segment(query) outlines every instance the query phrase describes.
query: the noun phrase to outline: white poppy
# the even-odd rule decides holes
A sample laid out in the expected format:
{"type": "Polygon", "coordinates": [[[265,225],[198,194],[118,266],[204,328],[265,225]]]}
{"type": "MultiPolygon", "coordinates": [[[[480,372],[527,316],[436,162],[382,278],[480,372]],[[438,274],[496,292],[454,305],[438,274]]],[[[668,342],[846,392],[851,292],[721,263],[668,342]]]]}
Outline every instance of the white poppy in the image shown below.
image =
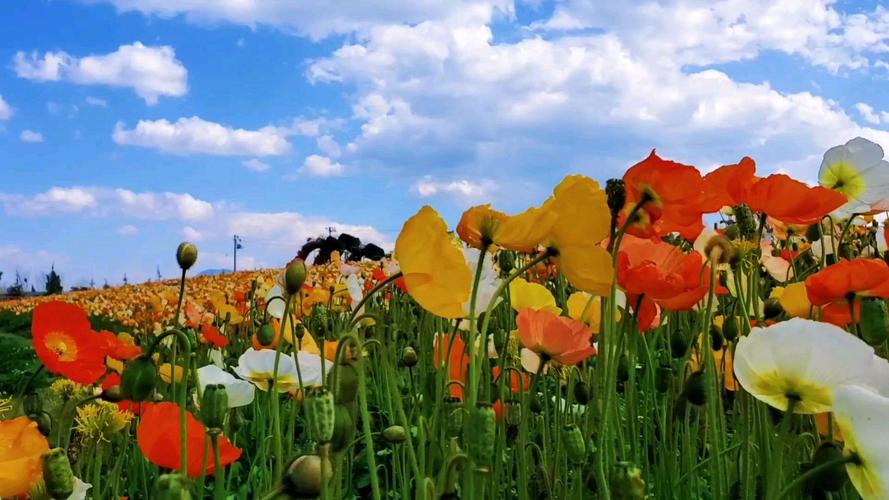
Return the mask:
{"type": "Polygon", "coordinates": [[[833,255],[835,252],[835,244],[836,246],[835,238],[829,234],[824,234],[818,241],[812,242],[811,249],[814,256],[820,260],[823,256],[833,255]]]}
{"type": "Polygon", "coordinates": [[[351,302],[351,308],[354,309],[363,298],[364,294],[362,284],[358,279],[358,278],[355,274],[351,274],[345,279],[351,302]]]}
{"type": "Polygon", "coordinates": [[[265,304],[267,304],[267,310],[270,316],[280,319],[283,317],[284,313],[285,303],[283,299],[283,289],[279,284],[275,284],[267,293],[265,299],[265,304]]]}
{"type": "MultiPolygon", "coordinates": [[[[476,294],[476,309],[477,313],[487,310],[493,301],[494,304],[499,303],[502,297],[494,297],[494,294],[502,281],[494,267],[493,256],[487,255],[483,261],[476,294]]],[[[473,248],[464,245],[463,251],[468,267],[475,273],[478,266],[478,261],[480,254],[480,250],[473,248]]],[[[463,304],[464,314],[470,316],[470,299],[463,304]]]]}
{"type": "Polygon", "coordinates": [[[849,384],[867,385],[871,387],[879,385],[879,373],[874,364],[874,349],[855,336],[834,325],[800,318],[794,318],[771,326],[753,328],[749,335],[738,340],[734,360],[734,372],[742,387],[756,398],[778,409],[786,410],[791,400],[796,401],[793,412],[809,414],[830,411],[833,400],[833,392],[839,386],[849,384]]]}
{"type": "Polygon", "coordinates": [[[889,163],[883,159],[884,153],[881,146],[858,136],[843,145],[830,148],[824,155],[819,172],[819,182],[821,186],[841,192],[847,196],[848,202],[837,210],[837,215],[848,216],[854,213],[864,213],[869,211],[882,200],[889,198],[889,163]]]}
{"type": "Polygon", "coordinates": [[[225,367],[222,351],[218,349],[211,349],[209,352],[209,359],[213,364],[223,370],[225,367]]]}
{"type": "Polygon", "coordinates": [[[80,479],[74,476],[74,487],[72,492],[70,496],[65,500],[85,500],[88,492],[92,487],[91,483],[86,483],[80,479]]]}
{"type": "MultiPolygon", "coordinates": [[[[275,364],[276,352],[270,349],[258,350],[251,348],[239,357],[239,365],[234,368],[235,373],[243,379],[252,383],[261,390],[268,391],[272,384],[275,364]]],[[[290,392],[299,389],[299,381],[295,359],[286,353],[281,353],[278,363],[277,377],[274,384],[278,392],[290,392]]],[[[316,355],[300,351],[296,354],[304,387],[320,385],[321,379],[321,358],[316,355]]],[[[329,372],[332,363],[326,363],[326,368],[329,372]]]]}
{"type": "Polygon", "coordinates": [[[889,418],[889,400],[865,387],[852,385],[838,388],[835,393],[833,410],[836,422],[842,433],[844,441],[844,454],[854,456],[853,461],[845,465],[852,483],[860,495],[865,499],[889,499],[889,453],[889,435],[886,431],[885,424],[889,418]]]}
{"type": "Polygon", "coordinates": [[[201,391],[204,391],[208,385],[212,385],[219,384],[224,386],[228,397],[228,404],[229,408],[233,408],[248,405],[253,402],[255,395],[255,387],[249,382],[238,379],[229,373],[221,369],[215,365],[208,365],[198,369],[197,372],[201,391]]]}

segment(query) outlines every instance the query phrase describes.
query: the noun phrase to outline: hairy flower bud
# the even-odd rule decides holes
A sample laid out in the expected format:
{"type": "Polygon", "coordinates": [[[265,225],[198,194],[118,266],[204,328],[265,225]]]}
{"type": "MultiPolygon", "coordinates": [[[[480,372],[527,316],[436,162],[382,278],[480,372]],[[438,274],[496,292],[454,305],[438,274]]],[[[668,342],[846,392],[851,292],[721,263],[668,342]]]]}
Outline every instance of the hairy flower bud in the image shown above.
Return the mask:
{"type": "Polygon", "coordinates": [[[626,193],[623,179],[607,179],[605,189],[607,197],[607,204],[612,214],[618,213],[624,206],[626,202],[626,193]]]}
{"type": "Polygon", "coordinates": [[[298,293],[306,281],[307,275],[307,270],[305,263],[302,259],[297,258],[290,262],[285,270],[284,281],[286,292],[290,295],[294,295],[298,293]]]}
{"type": "Polygon", "coordinates": [[[401,443],[405,441],[407,437],[405,427],[398,425],[392,425],[383,430],[382,433],[383,438],[388,442],[393,444],[397,444],[401,443]]]}
{"type": "Polygon", "coordinates": [[[208,433],[220,434],[228,411],[228,395],[225,386],[220,384],[207,385],[204,390],[201,401],[201,418],[203,423],[208,429],[208,433]]]}
{"type": "Polygon", "coordinates": [[[130,400],[136,402],[141,402],[149,400],[157,384],[157,372],[151,358],[147,354],[126,363],[121,378],[121,394],[124,399],[130,400]]]}
{"type": "Polygon", "coordinates": [[[416,351],[412,346],[407,346],[402,350],[401,363],[405,366],[410,368],[416,365],[418,361],[418,356],[416,351]]]}
{"type": "Polygon", "coordinates": [[[176,253],[176,259],[179,266],[182,270],[188,270],[195,264],[198,257],[198,252],[197,248],[193,243],[183,242],[178,247],[176,253]]]}
{"type": "Polygon", "coordinates": [[[469,457],[479,467],[484,468],[489,467],[493,456],[496,434],[496,416],[491,404],[479,404],[469,415],[469,421],[466,428],[469,433],[466,437],[466,444],[469,457]]]}
{"type": "Polygon", "coordinates": [[[587,455],[586,443],[583,435],[579,428],[576,424],[568,424],[563,429],[562,434],[562,438],[569,461],[574,464],[581,464],[586,461],[587,455]]]}
{"type": "Polygon", "coordinates": [[[75,484],[73,472],[67,454],[64,449],[59,448],[55,448],[42,455],[42,466],[46,492],[52,499],[67,499],[73,492],[75,484]]]}

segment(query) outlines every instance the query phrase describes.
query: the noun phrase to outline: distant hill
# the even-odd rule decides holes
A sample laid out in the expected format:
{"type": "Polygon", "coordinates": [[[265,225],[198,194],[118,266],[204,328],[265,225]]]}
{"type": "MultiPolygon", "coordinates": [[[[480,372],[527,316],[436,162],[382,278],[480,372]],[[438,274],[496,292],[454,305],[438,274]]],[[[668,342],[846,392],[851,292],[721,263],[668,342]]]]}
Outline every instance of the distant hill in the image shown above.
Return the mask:
{"type": "Polygon", "coordinates": [[[232,270],[224,269],[206,269],[196,274],[196,276],[212,276],[230,273],[232,270]]]}

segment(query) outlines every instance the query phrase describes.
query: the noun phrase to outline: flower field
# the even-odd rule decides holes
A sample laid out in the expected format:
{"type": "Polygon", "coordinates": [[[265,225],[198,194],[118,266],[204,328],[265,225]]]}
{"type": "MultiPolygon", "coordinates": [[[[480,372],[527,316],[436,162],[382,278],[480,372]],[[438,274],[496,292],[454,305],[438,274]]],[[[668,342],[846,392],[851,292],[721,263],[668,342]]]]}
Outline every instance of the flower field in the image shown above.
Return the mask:
{"type": "Polygon", "coordinates": [[[579,174],[565,177],[546,199],[513,216],[483,204],[466,210],[454,228],[428,205],[404,222],[391,256],[380,261],[344,262],[335,254],[330,264],[315,266],[296,258],[279,269],[189,278],[200,251],[186,242],[174,252],[183,279],[0,302],[0,310],[30,324],[28,343],[37,359],[0,403],[0,498],[191,498],[614,499],[872,499],[889,498],[889,272],[886,229],[880,221],[889,207],[889,166],[879,145],[858,138],[825,151],[815,187],[782,174],[759,175],[751,157],[702,174],[697,168],[651,155],[603,184],[579,174]]]}

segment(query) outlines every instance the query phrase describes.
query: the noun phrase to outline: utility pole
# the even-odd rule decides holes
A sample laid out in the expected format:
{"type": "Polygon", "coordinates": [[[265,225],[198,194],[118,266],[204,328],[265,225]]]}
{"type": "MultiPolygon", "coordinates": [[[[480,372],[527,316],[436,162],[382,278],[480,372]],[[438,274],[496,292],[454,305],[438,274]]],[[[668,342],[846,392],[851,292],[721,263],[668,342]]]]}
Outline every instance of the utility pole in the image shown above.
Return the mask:
{"type": "Polygon", "coordinates": [[[329,226],[325,228],[328,232],[328,236],[331,237],[334,232],[336,232],[336,228],[331,226],[329,226]]]}
{"type": "Polygon", "coordinates": [[[242,238],[237,235],[233,235],[233,272],[237,272],[237,251],[243,248],[241,244],[242,238]]]}

